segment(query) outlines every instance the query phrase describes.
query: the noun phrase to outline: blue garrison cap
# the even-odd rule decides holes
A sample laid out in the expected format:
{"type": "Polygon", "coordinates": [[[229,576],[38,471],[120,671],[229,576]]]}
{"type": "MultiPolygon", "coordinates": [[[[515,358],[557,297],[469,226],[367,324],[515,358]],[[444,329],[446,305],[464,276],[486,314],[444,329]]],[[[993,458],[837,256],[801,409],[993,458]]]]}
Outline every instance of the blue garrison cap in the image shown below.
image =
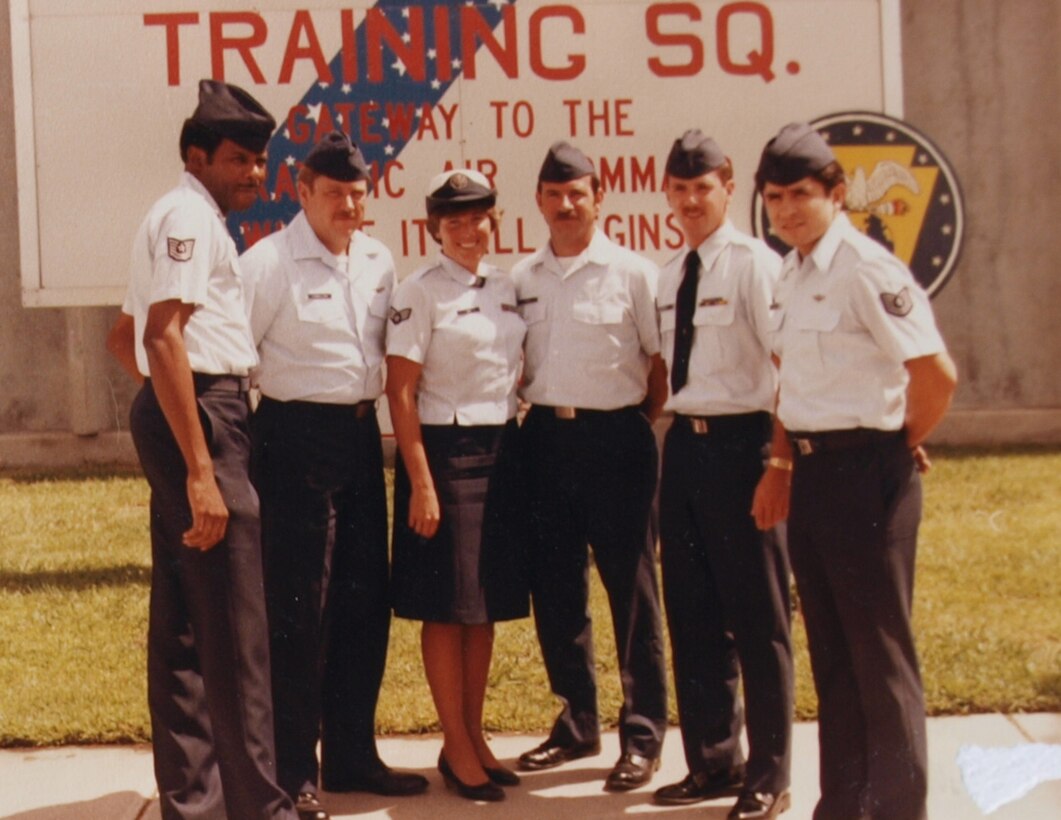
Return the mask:
{"type": "Polygon", "coordinates": [[[443,215],[474,207],[492,208],[496,202],[496,193],[485,176],[479,172],[468,169],[454,169],[437,175],[429,183],[425,200],[428,215],[443,215]]]}
{"type": "Polygon", "coordinates": [[[561,183],[597,174],[593,164],[579,149],[564,141],[557,141],[550,147],[538,175],[538,182],[561,183]]]}
{"type": "Polygon", "coordinates": [[[755,177],[756,186],[759,190],[768,182],[780,185],[790,185],[825,168],[836,160],[835,155],[821,134],[807,123],[790,123],[782,128],[778,134],[765,145],[755,177]]]}
{"type": "Polygon", "coordinates": [[[665,171],[668,176],[684,179],[694,179],[717,169],[725,164],[727,157],[713,139],[704,135],[699,129],[690,129],[685,132],[682,137],[674,142],[666,162],[665,171]]]}
{"type": "Polygon", "coordinates": [[[250,94],[235,85],[213,80],[204,79],[199,82],[199,102],[191,117],[185,121],[185,128],[197,125],[223,138],[231,140],[247,150],[259,153],[265,148],[276,126],[276,120],[250,94]]]}
{"type": "Polygon", "coordinates": [[[319,174],[337,180],[347,182],[370,179],[370,175],[368,167],[358,147],[342,131],[334,130],[317,143],[306,157],[303,164],[319,174]]]}

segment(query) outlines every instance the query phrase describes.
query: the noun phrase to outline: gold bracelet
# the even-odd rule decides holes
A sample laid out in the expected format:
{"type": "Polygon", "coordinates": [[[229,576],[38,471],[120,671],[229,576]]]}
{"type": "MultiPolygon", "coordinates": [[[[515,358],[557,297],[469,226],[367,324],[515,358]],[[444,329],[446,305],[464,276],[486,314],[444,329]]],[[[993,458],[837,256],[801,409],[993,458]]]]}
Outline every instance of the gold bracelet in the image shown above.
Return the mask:
{"type": "Polygon", "coordinates": [[[789,471],[790,473],[793,469],[793,465],[790,459],[778,457],[770,457],[767,462],[769,467],[774,467],[784,471],[789,471]]]}

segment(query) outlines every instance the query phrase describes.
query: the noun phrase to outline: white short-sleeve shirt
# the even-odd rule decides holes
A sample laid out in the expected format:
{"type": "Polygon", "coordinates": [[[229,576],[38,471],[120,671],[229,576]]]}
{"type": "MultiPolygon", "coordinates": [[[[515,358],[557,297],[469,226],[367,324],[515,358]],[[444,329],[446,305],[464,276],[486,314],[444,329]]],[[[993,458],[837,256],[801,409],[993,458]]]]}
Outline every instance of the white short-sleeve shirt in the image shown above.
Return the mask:
{"type": "Polygon", "coordinates": [[[359,231],[353,234],[346,254],[336,257],[320,241],[301,211],[287,227],[259,241],[240,258],[247,282],[249,318],[261,361],[253,377],[264,395],[282,401],[298,400],[334,404],[348,404],[377,399],[382,392],[385,325],[396,280],[393,256],[382,243],[359,231]]]}
{"type": "MultiPolygon", "coordinates": [[[[776,371],[770,359],[769,305],[781,264],[781,258],[763,242],[740,232],[727,220],[696,249],[701,262],[693,321],[694,330],[687,383],[667,400],[666,410],[688,415],[710,415],[773,411],[776,391],[776,371]]],[[[658,299],[662,349],[669,370],[673,364],[677,293],[683,277],[687,246],[661,269],[658,299]]]]}
{"type": "Polygon", "coordinates": [[[386,338],[387,355],[405,358],[423,365],[417,393],[418,413],[422,424],[499,425],[516,416],[516,391],[525,327],[517,309],[515,288],[509,274],[484,262],[474,274],[440,252],[436,263],[413,273],[399,284],[392,303],[386,338]]]}
{"type": "Polygon", "coordinates": [[[661,351],[654,296],[659,272],[653,263],[612,242],[598,228],[587,248],[572,264],[562,266],[548,245],[518,263],[513,270],[521,314],[527,325],[524,372],[520,395],[533,404],[610,410],[641,403],[646,395],[650,358],[661,351]]]}
{"type": "Polygon", "coordinates": [[[904,264],[878,243],[858,231],[843,213],[838,215],[811,253],[803,260],[795,250],[785,257],[771,309],[772,346],[781,360],[778,417],[787,430],[808,432],[862,427],[896,431],[904,426],[907,377],[905,361],[944,352],[945,345],[937,329],[928,297],[904,264]]]}
{"type": "Polygon", "coordinates": [[[172,300],[196,306],[182,333],[192,371],[200,373],[246,375],[258,361],[244,307],[244,286],[235,245],[229,233],[222,213],[205,187],[191,174],[184,172],[179,186],[162,197],[149,210],[136,235],[131,253],[130,280],[123,310],[134,318],[136,363],[142,375],[151,376],[142,340],[148,312],[152,304],[172,300]]]}

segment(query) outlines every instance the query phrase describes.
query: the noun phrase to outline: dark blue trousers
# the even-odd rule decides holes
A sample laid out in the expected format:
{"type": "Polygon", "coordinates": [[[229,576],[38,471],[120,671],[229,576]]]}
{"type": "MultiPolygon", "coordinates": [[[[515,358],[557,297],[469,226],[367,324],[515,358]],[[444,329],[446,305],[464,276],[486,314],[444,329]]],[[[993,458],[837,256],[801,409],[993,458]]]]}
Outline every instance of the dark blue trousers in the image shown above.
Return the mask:
{"type": "Polygon", "coordinates": [[[148,695],[152,724],[154,760],[163,820],[202,820],[294,818],[292,803],[276,783],[268,637],[262,581],[258,500],[248,477],[249,442],[246,401],[234,377],[196,377],[200,417],[213,461],[216,479],[230,514],[225,539],[206,552],[183,546],[181,536],[192,525],[186,485],[186,466],[149,380],[135,398],[131,412],[131,431],[151,493],[152,580],[148,642],[148,695]]]}
{"type": "Polygon", "coordinates": [[[655,571],[655,547],[648,537],[648,520],[656,482],[657,448],[649,422],[634,407],[610,412],[582,412],[574,419],[559,419],[549,407],[533,407],[521,427],[521,456],[524,466],[531,529],[530,556],[532,598],[538,636],[552,691],[562,702],[562,711],[552,729],[551,739],[559,744],[588,743],[600,738],[591,618],[588,609],[588,545],[593,549],[593,558],[608,596],[616,640],[623,698],[619,719],[621,751],[655,758],[660,754],[666,723],[666,689],[661,614],[655,571]]]}
{"type": "Polygon", "coordinates": [[[300,402],[281,402],[263,398],[252,420],[254,451],[252,474],[261,497],[264,566],[272,652],[279,784],[291,795],[317,791],[319,768],[315,749],[320,738],[324,783],[338,783],[379,766],[375,737],[375,713],[386,661],[390,620],[386,501],[380,432],[374,407],[300,402]]]}
{"type": "Polygon", "coordinates": [[[660,497],[661,563],[683,746],[690,773],[708,773],[741,765],[744,761],[740,743],[741,728],[746,722],[749,748],[745,784],[750,791],[778,793],[789,786],[793,689],[793,669],[789,629],[789,572],[787,554],[776,531],[758,531],[751,513],[752,497],[763,472],[763,449],[770,436],[770,417],[765,412],[708,418],[708,433],[696,433],[686,418],[677,416],[665,437],[660,497]],[[739,698],[742,677],[746,720],[739,698]]]}
{"type": "Polygon", "coordinates": [[[924,820],[926,815],[927,755],[923,692],[911,626],[911,610],[917,537],[922,500],[920,479],[901,431],[858,446],[829,447],[826,435],[823,448],[806,456],[796,451],[788,532],[790,554],[806,626],[813,673],[819,701],[819,724],[821,797],[814,814],[815,820],[924,820]]]}

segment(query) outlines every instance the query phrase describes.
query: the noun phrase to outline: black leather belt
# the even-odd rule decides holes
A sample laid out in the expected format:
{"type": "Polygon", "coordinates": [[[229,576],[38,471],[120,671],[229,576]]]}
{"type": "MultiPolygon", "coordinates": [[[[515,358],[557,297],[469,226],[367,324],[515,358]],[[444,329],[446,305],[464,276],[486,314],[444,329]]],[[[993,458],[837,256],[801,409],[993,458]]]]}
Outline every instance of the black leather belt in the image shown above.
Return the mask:
{"type": "Polygon", "coordinates": [[[245,376],[239,376],[228,374],[209,374],[194,372],[192,374],[194,388],[197,394],[211,390],[245,394],[249,388],[249,378],[245,376]]]}
{"type": "Polygon", "coordinates": [[[802,456],[818,453],[882,445],[905,436],[905,430],[888,431],[870,428],[853,428],[840,430],[809,432],[800,432],[790,431],[789,436],[794,452],[802,456]]]}
{"type": "Polygon", "coordinates": [[[532,411],[544,412],[563,420],[571,420],[604,416],[634,411],[638,409],[635,405],[607,410],[588,408],[580,408],[569,406],[558,406],[532,405],[532,411]]]}
{"type": "Polygon", "coordinates": [[[367,399],[354,403],[330,403],[296,400],[282,401],[263,395],[261,402],[278,411],[285,411],[309,413],[324,415],[326,414],[336,418],[343,417],[347,418],[351,415],[358,420],[364,419],[374,413],[376,408],[376,401],[367,399]]]}
{"type": "Polygon", "coordinates": [[[676,423],[686,425],[695,435],[721,435],[762,434],[768,437],[771,423],[769,414],[763,411],[749,413],[696,416],[676,413],[674,417],[676,423]]]}

